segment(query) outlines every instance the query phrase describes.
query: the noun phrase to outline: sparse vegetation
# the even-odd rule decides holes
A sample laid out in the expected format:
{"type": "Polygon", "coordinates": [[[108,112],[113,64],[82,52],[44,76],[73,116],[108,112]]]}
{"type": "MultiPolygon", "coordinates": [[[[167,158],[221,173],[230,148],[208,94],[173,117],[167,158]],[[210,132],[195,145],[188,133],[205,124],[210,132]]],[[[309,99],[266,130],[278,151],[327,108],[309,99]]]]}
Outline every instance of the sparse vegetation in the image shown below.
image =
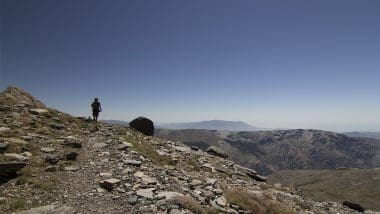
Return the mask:
{"type": "Polygon", "coordinates": [[[126,139],[128,142],[133,144],[133,149],[134,149],[139,152],[145,157],[155,162],[160,163],[163,165],[174,165],[177,163],[172,158],[165,156],[163,156],[159,155],[155,148],[148,142],[139,140],[132,136],[127,136],[126,139]]]}
{"type": "Polygon", "coordinates": [[[21,210],[27,208],[27,203],[25,199],[18,198],[14,200],[9,204],[9,210],[12,211],[21,210]]]}
{"type": "Polygon", "coordinates": [[[202,206],[195,201],[191,197],[187,196],[177,196],[172,199],[171,202],[172,203],[182,208],[188,209],[189,210],[196,214],[206,214],[206,212],[202,207],[202,206]]]}
{"type": "Polygon", "coordinates": [[[251,192],[245,188],[238,187],[236,188],[228,189],[225,193],[225,197],[229,203],[236,205],[250,211],[254,213],[265,214],[291,214],[296,212],[293,209],[285,206],[277,202],[268,194],[264,192],[260,195],[255,194],[251,192]]]}

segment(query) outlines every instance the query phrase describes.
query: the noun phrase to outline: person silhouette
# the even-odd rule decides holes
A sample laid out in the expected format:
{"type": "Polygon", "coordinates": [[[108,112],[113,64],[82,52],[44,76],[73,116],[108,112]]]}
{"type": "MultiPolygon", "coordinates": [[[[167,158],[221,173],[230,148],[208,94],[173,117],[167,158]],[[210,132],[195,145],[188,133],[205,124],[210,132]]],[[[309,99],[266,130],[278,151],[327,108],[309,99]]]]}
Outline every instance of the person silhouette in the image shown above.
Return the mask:
{"type": "Polygon", "coordinates": [[[102,110],[100,102],[99,103],[98,98],[95,98],[92,104],[91,104],[93,116],[93,120],[96,122],[97,122],[99,114],[99,112],[103,111],[102,110]]]}

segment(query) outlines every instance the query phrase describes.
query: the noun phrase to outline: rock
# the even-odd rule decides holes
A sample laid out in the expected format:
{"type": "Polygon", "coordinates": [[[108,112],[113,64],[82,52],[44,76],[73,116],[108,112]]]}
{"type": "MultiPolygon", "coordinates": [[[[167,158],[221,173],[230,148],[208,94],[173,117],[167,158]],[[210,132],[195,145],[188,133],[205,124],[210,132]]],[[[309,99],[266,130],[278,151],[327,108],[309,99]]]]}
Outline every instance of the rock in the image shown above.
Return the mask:
{"type": "Polygon", "coordinates": [[[60,158],[56,155],[48,155],[45,157],[45,161],[48,163],[53,164],[57,164],[59,162],[60,158]]]}
{"type": "Polygon", "coordinates": [[[133,128],[138,131],[148,136],[153,136],[154,134],[154,126],[153,122],[149,119],[144,117],[139,117],[133,120],[129,123],[130,127],[133,128]]]}
{"type": "Polygon", "coordinates": [[[218,198],[215,200],[215,202],[216,204],[222,207],[226,207],[227,205],[226,199],[222,196],[218,198]]]}
{"type": "Polygon", "coordinates": [[[0,152],[1,154],[5,152],[7,150],[8,146],[8,144],[4,143],[0,143],[0,152]]]}
{"type": "Polygon", "coordinates": [[[219,189],[215,189],[212,191],[216,194],[214,195],[222,195],[223,194],[223,190],[219,189]]]}
{"type": "Polygon", "coordinates": [[[26,166],[26,163],[22,162],[0,162],[0,176],[11,177],[15,176],[18,171],[19,171],[26,166]]]}
{"type": "Polygon", "coordinates": [[[128,201],[129,204],[134,205],[137,203],[137,197],[135,196],[133,196],[129,198],[128,201]]]}
{"type": "Polygon", "coordinates": [[[179,196],[183,196],[183,194],[181,193],[170,191],[161,191],[163,192],[159,192],[156,197],[159,198],[163,198],[167,200],[169,200],[175,197],[179,196]]]}
{"type": "Polygon", "coordinates": [[[76,152],[73,151],[71,152],[66,153],[65,158],[66,156],[66,160],[76,161],[74,160],[76,160],[78,155],[80,155],[76,152]]]}
{"type": "Polygon", "coordinates": [[[343,205],[349,208],[360,212],[364,212],[366,210],[359,204],[347,201],[345,201],[344,200],[343,205]]]}
{"type": "Polygon", "coordinates": [[[215,146],[210,146],[206,151],[207,153],[217,156],[225,158],[229,157],[228,156],[223,150],[215,146]]]}
{"type": "Polygon", "coordinates": [[[74,166],[70,166],[68,167],[64,167],[65,172],[66,171],[70,171],[74,172],[80,169],[78,168],[80,167],[74,166]]]}
{"type": "Polygon", "coordinates": [[[7,89],[2,92],[3,96],[4,96],[8,99],[14,101],[12,102],[20,103],[36,108],[46,108],[46,106],[40,101],[36,99],[28,93],[21,89],[13,86],[9,86],[7,89]]]}
{"type": "Polygon", "coordinates": [[[29,158],[30,157],[32,157],[34,155],[30,152],[26,151],[20,154],[22,155],[29,158]]]}
{"type": "Polygon", "coordinates": [[[66,128],[64,125],[60,124],[52,124],[49,126],[53,129],[58,130],[62,130],[66,128]]]}
{"type": "Polygon", "coordinates": [[[202,184],[202,181],[195,179],[191,181],[190,186],[197,186],[202,184]]]}
{"type": "Polygon", "coordinates": [[[136,191],[136,195],[140,197],[151,199],[153,199],[153,192],[154,188],[148,188],[146,189],[141,189],[136,191]]]}
{"type": "Polygon", "coordinates": [[[56,149],[54,148],[47,147],[43,147],[39,149],[41,150],[39,151],[46,153],[51,153],[56,151],[56,149]]]}
{"type": "Polygon", "coordinates": [[[262,182],[267,182],[267,178],[263,176],[257,174],[253,174],[247,173],[248,176],[257,181],[262,182]]]}
{"type": "Polygon", "coordinates": [[[44,171],[47,172],[54,172],[59,170],[59,167],[57,166],[49,166],[45,168],[44,171]]]}
{"type": "Polygon", "coordinates": [[[41,115],[49,112],[48,111],[47,109],[43,109],[39,108],[40,109],[31,109],[29,110],[32,114],[41,115]]]}
{"type": "Polygon", "coordinates": [[[154,178],[149,176],[145,176],[141,178],[143,183],[148,185],[153,184],[157,184],[157,179],[154,178]]]}
{"type": "Polygon", "coordinates": [[[123,159],[123,162],[128,165],[139,166],[143,165],[142,164],[142,162],[140,161],[128,159],[123,159]]]}
{"type": "Polygon", "coordinates": [[[109,191],[111,191],[122,182],[118,179],[111,178],[111,179],[104,180],[100,182],[100,186],[105,189],[109,191]]]}
{"type": "Polygon", "coordinates": [[[67,206],[62,206],[58,207],[55,205],[48,205],[40,207],[34,208],[33,208],[29,210],[18,212],[16,213],[19,214],[72,214],[76,213],[74,209],[74,208],[67,206]]]}
{"type": "Polygon", "coordinates": [[[173,148],[177,151],[182,152],[186,152],[191,151],[191,148],[190,147],[182,146],[176,146],[173,148]]]}
{"type": "Polygon", "coordinates": [[[9,132],[11,129],[7,127],[0,127],[0,133],[2,133],[9,132]]]}
{"type": "Polygon", "coordinates": [[[82,148],[82,144],[75,139],[77,138],[66,138],[63,144],[63,145],[74,148],[82,148]]]}
{"type": "Polygon", "coordinates": [[[99,173],[99,176],[102,177],[108,178],[112,177],[112,173],[104,172],[103,173],[99,173]]]}
{"type": "Polygon", "coordinates": [[[116,149],[120,151],[124,151],[131,147],[133,147],[133,144],[127,142],[123,142],[117,146],[116,149]]]}
{"type": "Polygon", "coordinates": [[[4,153],[4,156],[17,160],[17,161],[26,162],[28,161],[28,158],[22,155],[14,153],[4,153]]]}

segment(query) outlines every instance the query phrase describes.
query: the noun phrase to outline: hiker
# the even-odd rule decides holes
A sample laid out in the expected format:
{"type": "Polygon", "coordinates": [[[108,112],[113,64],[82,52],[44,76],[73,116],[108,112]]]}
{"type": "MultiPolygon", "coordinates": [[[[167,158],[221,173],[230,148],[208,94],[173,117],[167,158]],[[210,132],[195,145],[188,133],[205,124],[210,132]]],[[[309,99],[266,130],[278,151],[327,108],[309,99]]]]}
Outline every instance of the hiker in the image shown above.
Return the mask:
{"type": "Polygon", "coordinates": [[[99,112],[103,111],[102,110],[101,105],[98,100],[98,98],[95,98],[93,103],[91,104],[93,116],[93,120],[96,122],[97,122],[99,114],[99,112]]]}

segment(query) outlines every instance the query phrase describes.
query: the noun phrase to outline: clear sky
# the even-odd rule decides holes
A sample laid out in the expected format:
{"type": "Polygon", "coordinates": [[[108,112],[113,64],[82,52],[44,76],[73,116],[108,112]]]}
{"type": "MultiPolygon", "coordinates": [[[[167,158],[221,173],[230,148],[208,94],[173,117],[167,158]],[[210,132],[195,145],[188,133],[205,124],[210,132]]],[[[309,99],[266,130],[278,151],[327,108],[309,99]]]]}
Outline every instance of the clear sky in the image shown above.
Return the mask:
{"type": "Polygon", "coordinates": [[[76,115],[90,116],[90,103],[94,97],[99,97],[103,107],[102,119],[130,120],[143,114],[157,122],[178,122],[214,119],[241,120],[260,127],[277,128],[313,128],[338,131],[380,131],[380,0],[374,0],[190,0],[1,0],[1,57],[0,90],[9,85],[16,85],[30,92],[49,106],[76,115]]]}

